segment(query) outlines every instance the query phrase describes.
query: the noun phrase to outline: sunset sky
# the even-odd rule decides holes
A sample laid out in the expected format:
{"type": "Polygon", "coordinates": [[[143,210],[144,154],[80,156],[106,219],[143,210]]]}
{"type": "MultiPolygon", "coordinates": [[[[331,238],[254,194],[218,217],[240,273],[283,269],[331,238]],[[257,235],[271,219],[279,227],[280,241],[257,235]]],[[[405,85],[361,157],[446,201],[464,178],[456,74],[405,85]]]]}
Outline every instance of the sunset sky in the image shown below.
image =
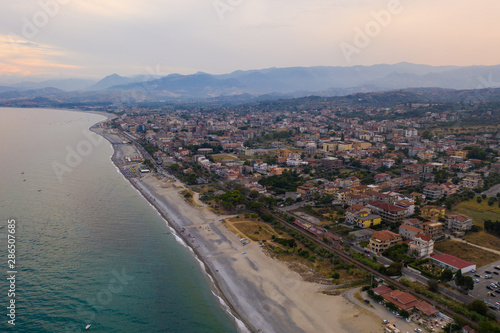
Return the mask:
{"type": "Polygon", "coordinates": [[[211,73],[226,73],[240,69],[300,66],[344,66],[407,62],[434,65],[500,65],[500,19],[500,2],[496,0],[467,1],[463,0],[392,0],[388,1],[370,0],[148,0],[141,1],[123,0],[38,0],[4,1],[0,15],[0,77],[31,79],[73,77],[97,79],[113,73],[123,75],[148,74],[193,73],[200,71],[211,73]]]}

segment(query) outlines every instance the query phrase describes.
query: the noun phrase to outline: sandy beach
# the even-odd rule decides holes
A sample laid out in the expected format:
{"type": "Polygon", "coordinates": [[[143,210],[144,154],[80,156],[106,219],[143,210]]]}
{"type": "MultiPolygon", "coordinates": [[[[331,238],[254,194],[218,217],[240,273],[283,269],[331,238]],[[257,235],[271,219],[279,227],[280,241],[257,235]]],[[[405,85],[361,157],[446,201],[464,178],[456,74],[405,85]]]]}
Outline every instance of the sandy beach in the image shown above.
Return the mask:
{"type": "MultiPolygon", "coordinates": [[[[332,289],[330,287],[304,281],[301,276],[288,268],[285,264],[271,258],[254,241],[244,246],[238,236],[227,229],[221,221],[226,217],[216,215],[200,204],[198,208],[186,202],[179,192],[184,191],[184,185],[179,181],[168,180],[164,177],[150,174],[139,179],[133,178],[129,180],[160,213],[176,231],[177,236],[182,237],[204,263],[208,274],[214,278],[214,290],[229,304],[234,315],[244,322],[248,329],[241,328],[242,331],[261,332],[379,332],[383,330],[380,319],[342,297],[325,295],[322,291],[332,289]]],[[[120,145],[114,144],[114,149],[119,151],[120,145]]]]}

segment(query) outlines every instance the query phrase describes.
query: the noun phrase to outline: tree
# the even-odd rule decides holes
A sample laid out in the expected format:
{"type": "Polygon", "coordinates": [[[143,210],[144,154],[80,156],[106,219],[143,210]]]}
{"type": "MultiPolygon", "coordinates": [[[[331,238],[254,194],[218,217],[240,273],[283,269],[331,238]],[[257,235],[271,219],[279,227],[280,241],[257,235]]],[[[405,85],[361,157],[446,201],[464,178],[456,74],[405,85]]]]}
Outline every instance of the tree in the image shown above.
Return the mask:
{"type": "Polygon", "coordinates": [[[429,290],[433,292],[437,292],[438,290],[438,286],[439,284],[437,280],[433,279],[429,279],[427,282],[429,290]]]}
{"type": "Polygon", "coordinates": [[[259,197],[259,192],[255,190],[253,190],[249,193],[249,197],[252,199],[257,199],[255,198],[259,197]]]}
{"type": "Polygon", "coordinates": [[[488,309],[487,305],[481,300],[475,300],[473,301],[467,305],[467,308],[472,311],[474,311],[481,315],[486,316],[488,309]]]}
{"type": "Polygon", "coordinates": [[[449,269],[447,268],[442,272],[440,277],[441,281],[445,282],[450,281],[453,277],[453,272],[449,269]]]}
{"type": "Polygon", "coordinates": [[[410,314],[409,312],[405,310],[401,310],[399,313],[402,317],[406,319],[407,318],[411,315],[410,314]]]}

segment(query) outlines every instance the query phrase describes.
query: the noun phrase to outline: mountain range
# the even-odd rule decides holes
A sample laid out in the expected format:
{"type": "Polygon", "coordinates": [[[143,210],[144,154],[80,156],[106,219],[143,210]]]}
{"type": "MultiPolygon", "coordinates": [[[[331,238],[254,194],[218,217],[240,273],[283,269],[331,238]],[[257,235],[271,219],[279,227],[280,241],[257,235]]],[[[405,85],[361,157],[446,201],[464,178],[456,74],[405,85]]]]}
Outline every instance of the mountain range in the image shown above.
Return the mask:
{"type": "Polygon", "coordinates": [[[15,84],[0,86],[0,99],[5,101],[20,98],[50,97],[65,101],[111,101],[116,104],[133,102],[176,101],[216,99],[237,100],[291,98],[314,95],[327,97],[332,96],[342,96],[357,93],[376,92],[414,88],[440,88],[461,90],[495,88],[500,88],[500,65],[492,66],[433,66],[404,63],[389,65],[358,66],[346,67],[302,67],[272,68],[256,70],[238,71],[227,74],[215,75],[201,72],[189,75],[171,74],[163,77],[141,75],[130,77],[125,77],[115,74],[108,76],[97,82],[89,80],[79,79],[50,80],[39,82],[22,82],[15,84]]]}

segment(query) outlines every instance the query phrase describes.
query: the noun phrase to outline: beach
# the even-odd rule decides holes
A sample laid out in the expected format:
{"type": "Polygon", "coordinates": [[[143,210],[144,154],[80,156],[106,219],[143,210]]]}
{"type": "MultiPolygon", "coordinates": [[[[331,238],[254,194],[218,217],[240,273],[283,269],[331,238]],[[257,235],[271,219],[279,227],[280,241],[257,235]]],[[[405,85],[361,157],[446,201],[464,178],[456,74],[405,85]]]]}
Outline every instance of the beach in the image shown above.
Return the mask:
{"type": "MultiPolygon", "coordinates": [[[[148,174],[140,178],[127,178],[131,183],[157,210],[164,218],[173,230],[172,236],[182,238],[198,258],[203,262],[202,267],[211,278],[215,295],[222,297],[239,323],[239,331],[267,332],[380,332],[382,328],[381,321],[363,309],[350,302],[341,296],[332,296],[321,293],[333,287],[304,281],[300,275],[290,269],[283,263],[271,258],[254,242],[243,245],[238,236],[227,229],[221,221],[227,216],[219,216],[209,210],[200,202],[196,205],[189,204],[180,194],[186,187],[180,182],[170,177],[148,174]]],[[[116,137],[104,134],[102,130],[94,129],[95,132],[102,135],[112,143],[115,151],[113,161],[120,170],[120,164],[116,160],[116,156],[124,156],[116,137]]]]}

